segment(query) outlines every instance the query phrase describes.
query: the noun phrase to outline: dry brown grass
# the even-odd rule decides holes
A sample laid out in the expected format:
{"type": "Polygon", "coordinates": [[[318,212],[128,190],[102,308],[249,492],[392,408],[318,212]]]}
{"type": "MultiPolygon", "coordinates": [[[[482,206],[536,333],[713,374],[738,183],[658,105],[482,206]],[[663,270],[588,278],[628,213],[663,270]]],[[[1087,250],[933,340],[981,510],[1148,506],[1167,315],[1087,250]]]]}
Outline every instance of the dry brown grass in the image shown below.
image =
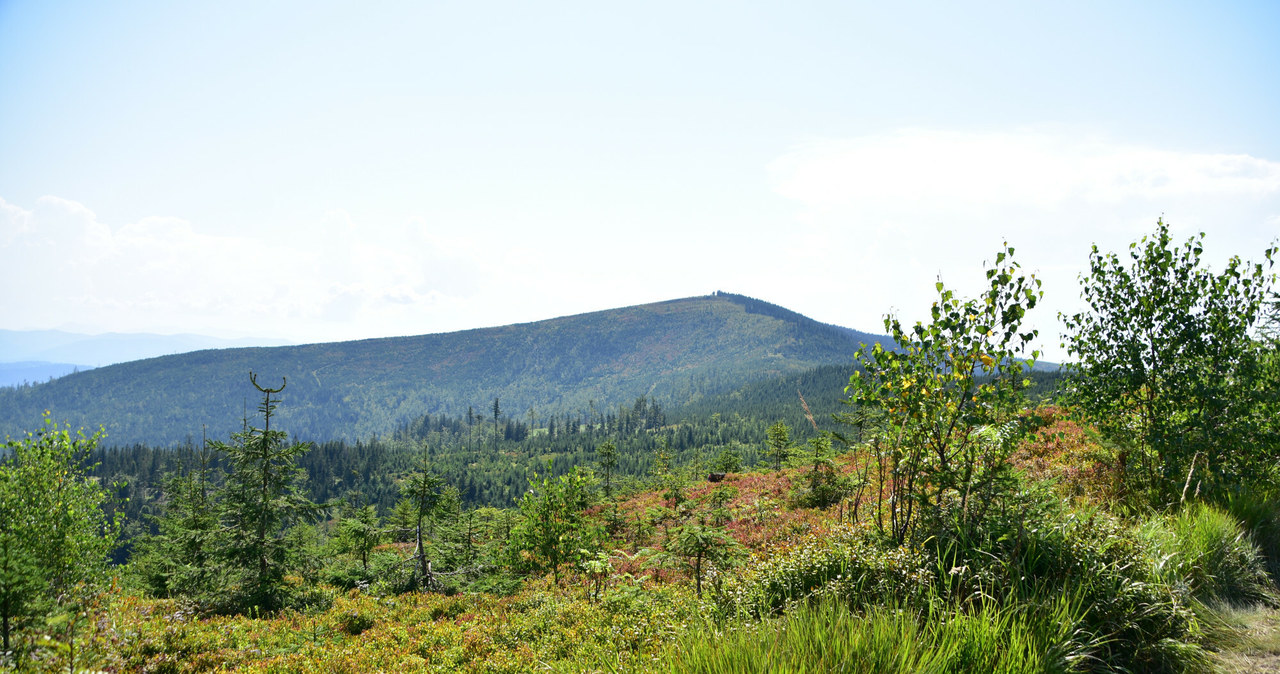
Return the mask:
{"type": "Polygon", "coordinates": [[[1264,606],[1241,608],[1222,607],[1218,610],[1229,622],[1238,627],[1241,633],[1240,642],[1233,648],[1221,652],[1216,656],[1224,672],[1231,674],[1280,674],[1280,612],[1264,606]]]}

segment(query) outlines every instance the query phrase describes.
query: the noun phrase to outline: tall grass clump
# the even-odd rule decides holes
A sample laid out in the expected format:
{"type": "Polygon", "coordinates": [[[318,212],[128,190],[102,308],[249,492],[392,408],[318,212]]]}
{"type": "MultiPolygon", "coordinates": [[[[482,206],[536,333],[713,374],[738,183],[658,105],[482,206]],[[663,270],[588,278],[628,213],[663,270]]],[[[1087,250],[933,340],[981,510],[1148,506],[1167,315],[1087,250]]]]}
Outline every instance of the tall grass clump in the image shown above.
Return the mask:
{"type": "Polygon", "coordinates": [[[1186,672],[1206,670],[1208,657],[1202,647],[1203,633],[1186,598],[1163,581],[1149,549],[1129,525],[1102,511],[1088,508],[1068,510],[1032,499],[1014,511],[1005,511],[976,527],[958,528],[938,543],[938,585],[950,602],[997,601],[1026,604],[1044,604],[1066,595],[1078,609],[1076,616],[1077,641],[1087,650],[1090,671],[1186,672]]]}
{"type": "Polygon", "coordinates": [[[1077,607],[1065,597],[1049,607],[990,603],[972,611],[960,611],[938,605],[918,611],[882,605],[855,612],[845,604],[830,600],[800,606],[783,617],[720,633],[712,629],[690,631],[669,652],[656,670],[710,674],[748,672],[946,673],[979,672],[1009,673],[1078,671],[1088,660],[1074,640],[1077,607]]]}
{"type": "Polygon", "coordinates": [[[1232,515],[1214,506],[1197,504],[1173,516],[1153,517],[1141,526],[1141,535],[1157,559],[1157,570],[1165,581],[1185,591],[1201,602],[1238,604],[1257,603],[1276,603],[1276,592],[1259,550],[1248,533],[1232,515]]]}
{"type": "Polygon", "coordinates": [[[1220,506],[1238,520],[1252,538],[1265,562],[1267,570],[1274,582],[1280,583],[1280,493],[1273,487],[1238,488],[1225,493],[1220,500],[1220,506]]]}
{"type": "MultiPolygon", "coordinates": [[[[1040,615],[1052,606],[1056,625],[1070,627],[1064,640],[1037,638],[1039,646],[1070,654],[1070,666],[1093,671],[1192,672],[1208,669],[1204,634],[1189,603],[1189,594],[1170,586],[1159,573],[1160,566],[1136,531],[1117,518],[1097,509],[1067,510],[1044,491],[1023,491],[982,520],[936,522],[927,539],[896,547],[866,528],[843,527],[806,540],[759,563],[726,582],[718,603],[726,626],[802,611],[814,603],[835,602],[859,614],[873,616],[888,608],[948,624],[974,616],[995,619],[1000,629],[1014,631],[998,638],[1008,640],[1029,627],[1002,613],[1040,615]]],[[[918,662],[905,671],[938,671],[918,662]]]]}

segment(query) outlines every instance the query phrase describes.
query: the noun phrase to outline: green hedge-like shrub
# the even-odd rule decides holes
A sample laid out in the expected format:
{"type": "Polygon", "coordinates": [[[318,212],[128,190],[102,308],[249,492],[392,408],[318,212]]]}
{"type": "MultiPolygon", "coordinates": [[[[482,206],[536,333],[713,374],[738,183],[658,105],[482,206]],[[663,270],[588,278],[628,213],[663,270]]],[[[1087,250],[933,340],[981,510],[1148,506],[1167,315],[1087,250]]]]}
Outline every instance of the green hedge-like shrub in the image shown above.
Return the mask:
{"type": "Polygon", "coordinates": [[[726,615],[762,617],[777,613],[798,602],[819,598],[829,598],[856,605],[895,602],[903,604],[919,604],[926,601],[930,593],[931,575],[927,570],[926,557],[919,551],[903,546],[886,550],[874,545],[859,527],[843,525],[832,530],[806,537],[795,546],[749,567],[744,573],[725,582],[717,599],[718,608],[726,615]]]}

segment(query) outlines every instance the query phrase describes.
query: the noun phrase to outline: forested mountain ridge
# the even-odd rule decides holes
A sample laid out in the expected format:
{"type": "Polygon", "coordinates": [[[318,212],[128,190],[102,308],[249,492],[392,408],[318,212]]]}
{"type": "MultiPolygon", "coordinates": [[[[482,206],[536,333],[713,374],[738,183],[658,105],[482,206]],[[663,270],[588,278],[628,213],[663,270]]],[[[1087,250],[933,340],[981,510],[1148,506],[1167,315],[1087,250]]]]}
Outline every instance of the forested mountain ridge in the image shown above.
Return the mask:
{"type": "Polygon", "coordinates": [[[0,391],[0,434],[15,435],[35,425],[44,409],[56,418],[90,428],[105,426],[111,445],[140,442],[161,445],[179,443],[207,428],[210,437],[222,437],[239,428],[246,413],[247,375],[251,369],[267,381],[289,378],[279,416],[280,427],[299,437],[355,440],[385,433],[425,413],[464,415],[470,406],[484,416],[496,397],[507,416],[544,415],[627,402],[644,395],[673,406],[737,388],[748,382],[825,365],[850,363],[859,343],[888,339],[824,324],[769,303],[737,295],[717,294],[582,314],[529,323],[449,333],[294,346],[207,350],[118,364],[67,376],[48,383],[0,391]]]}

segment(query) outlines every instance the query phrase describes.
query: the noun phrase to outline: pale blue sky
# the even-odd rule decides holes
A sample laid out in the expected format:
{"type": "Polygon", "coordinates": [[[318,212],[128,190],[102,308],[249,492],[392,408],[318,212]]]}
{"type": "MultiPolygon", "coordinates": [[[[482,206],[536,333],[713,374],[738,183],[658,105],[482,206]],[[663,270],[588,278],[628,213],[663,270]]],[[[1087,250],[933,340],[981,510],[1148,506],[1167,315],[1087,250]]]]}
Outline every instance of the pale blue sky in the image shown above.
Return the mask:
{"type": "Polygon", "coordinates": [[[1091,242],[1116,250],[1145,232],[1162,213],[1181,235],[1206,230],[1210,255],[1258,257],[1280,224],[1280,3],[644,3],[0,2],[0,243],[7,268],[0,296],[0,327],[260,335],[303,342],[465,329],[724,290],[757,296],[828,322],[876,332],[886,310],[914,319],[926,313],[936,275],[962,289],[979,283],[979,267],[1006,238],[1045,280],[1046,306],[1035,319],[1050,357],[1061,357],[1054,311],[1072,309],[1091,242]]]}

